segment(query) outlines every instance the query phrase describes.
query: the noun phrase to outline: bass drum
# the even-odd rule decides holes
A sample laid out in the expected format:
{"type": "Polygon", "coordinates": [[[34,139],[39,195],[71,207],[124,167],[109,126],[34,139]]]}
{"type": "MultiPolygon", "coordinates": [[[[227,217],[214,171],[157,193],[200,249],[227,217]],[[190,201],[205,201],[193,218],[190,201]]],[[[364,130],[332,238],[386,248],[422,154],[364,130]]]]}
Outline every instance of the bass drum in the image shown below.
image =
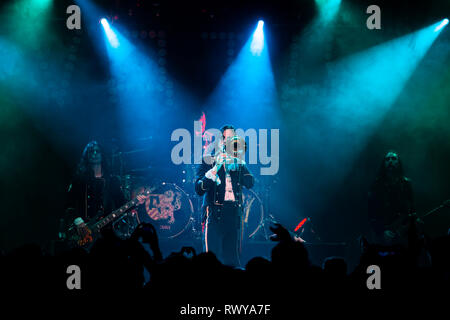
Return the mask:
{"type": "Polygon", "coordinates": [[[250,240],[256,240],[256,237],[259,231],[263,231],[264,214],[264,210],[263,205],[261,200],[258,196],[253,190],[243,189],[243,204],[242,227],[242,238],[244,242],[250,240]]]}
{"type": "MultiPolygon", "coordinates": [[[[150,223],[155,226],[159,239],[172,239],[178,237],[183,234],[188,234],[189,227],[192,223],[194,212],[193,204],[187,193],[175,184],[171,183],[161,182],[156,188],[143,205],[139,206],[137,210],[137,219],[138,223],[150,223]]],[[[141,187],[133,190],[133,195],[143,191],[145,187],[141,187]]]]}

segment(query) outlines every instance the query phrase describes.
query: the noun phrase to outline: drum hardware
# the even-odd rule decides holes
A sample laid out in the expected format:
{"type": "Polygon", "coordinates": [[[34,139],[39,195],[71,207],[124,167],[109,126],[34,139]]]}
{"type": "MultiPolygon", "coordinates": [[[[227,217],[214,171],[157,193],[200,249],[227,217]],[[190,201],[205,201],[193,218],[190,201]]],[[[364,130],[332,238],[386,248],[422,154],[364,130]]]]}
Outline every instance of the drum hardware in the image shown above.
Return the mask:
{"type": "Polygon", "coordinates": [[[148,167],[134,169],[128,170],[127,173],[137,175],[142,175],[147,174],[151,171],[149,170],[153,170],[155,169],[151,166],[146,166],[148,167]]]}
{"type": "Polygon", "coordinates": [[[153,148],[140,148],[142,149],[137,149],[129,151],[121,152],[122,155],[129,155],[133,154],[138,153],[149,151],[153,148]]]}
{"type": "Polygon", "coordinates": [[[256,235],[262,230],[264,233],[265,238],[266,236],[266,231],[264,225],[264,215],[265,217],[264,207],[262,202],[258,195],[253,190],[243,189],[243,213],[242,217],[243,237],[243,241],[256,240],[256,235]]]}
{"type": "Polygon", "coordinates": [[[194,241],[195,240],[201,240],[202,236],[201,231],[201,224],[199,228],[199,226],[197,222],[200,221],[200,220],[193,217],[190,218],[191,231],[191,235],[194,241]]]}
{"type": "MultiPolygon", "coordinates": [[[[263,232],[263,239],[267,241],[268,239],[269,241],[269,235],[268,235],[266,223],[267,219],[264,218],[261,223],[260,228],[263,232]]],[[[257,240],[256,238],[255,240],[257,240]]]]}
{"type": "MultiPolygon", "coordinates": [[[[269,235],[268,228],[273,221],[276,221],[271,213],[270,198],[272,191],[272,186],[278,182],[276,178],[270,180],[270,182],[266,179],[260,181],[255,177],[256,184],[260,186],[262,190],[260,191],[263,195],[262,200],[263,198],[262,206],[264,209],[264,213],[263,218],[261,221],[259,230],[262,230],[263,233],[262,236],[263,241],[269,241],[269,235]]],[[[261,241],[261,237],[257,240],[255,236],[253,241],[261,241]]]]}

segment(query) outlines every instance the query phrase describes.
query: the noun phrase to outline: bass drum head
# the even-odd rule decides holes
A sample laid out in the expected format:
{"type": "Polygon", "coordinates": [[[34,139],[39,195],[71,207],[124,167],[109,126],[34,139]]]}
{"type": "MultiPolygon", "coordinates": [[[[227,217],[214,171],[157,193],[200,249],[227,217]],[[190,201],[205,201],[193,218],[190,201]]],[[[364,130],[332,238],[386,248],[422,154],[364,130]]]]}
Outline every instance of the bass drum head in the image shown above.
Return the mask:
{"type": "MultiPolygon", "coordinates": [[[[159,237],[169,239],[176,238],[187,231],[193,217],[194,212],[193,205],[186,192],[175,184],[162,182],[157,185],[155,190],[150,195],[143,205],[138,206],[137,215],[138,223],[150,223],[155,226],[159,237]]],[[[143,191],[145,187],[141,187],[134,190],[133,195],[143,191]]]]}
{"type": "Polygon", "coordinates": [[[243,189],[243,208],[242,223],[243,241],[246,241],[257,238],[255,237],[262,228],[264,216],[264,210],[262,202],[258,196],[253,190],[243,189]]]}

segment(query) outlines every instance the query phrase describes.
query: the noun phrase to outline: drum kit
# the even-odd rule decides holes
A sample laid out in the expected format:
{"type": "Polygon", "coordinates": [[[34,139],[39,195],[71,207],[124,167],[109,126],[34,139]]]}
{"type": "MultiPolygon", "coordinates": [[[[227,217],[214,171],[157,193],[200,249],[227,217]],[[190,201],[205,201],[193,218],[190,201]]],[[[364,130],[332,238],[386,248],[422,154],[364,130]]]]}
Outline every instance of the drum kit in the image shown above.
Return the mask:
{"type": "MultiPolygon", "coordinates": [[[[172,177],[168,179],[161,178],[163,169],[154,167],[135,168],[124,170],[124,156],[137,152],[131,151],[127,153],[115,153],[112,160],[119,164],[119,170],[116,171],[121,181],[122,188],[126,198],[130,200],[146,188],[154,188],[153,192],[149,195],[145,202],[129,212],[113,224],[113,229],[117,236],[124,239],[129,238],[133,232],[140,223],[148,222],[154,225],[161,240],[173,241],[178,240],[202,241],[202,198],[197,195],[194,190],[194,185],[196,177],[196,165],[184,165],[178,172],[182,179],[176,179],[172,177]]],[[[243,207],[242,224],[244,241],[268,239],[265,224],[266,217],[264,205],[258,192],[243,188],[243,207]]]]}

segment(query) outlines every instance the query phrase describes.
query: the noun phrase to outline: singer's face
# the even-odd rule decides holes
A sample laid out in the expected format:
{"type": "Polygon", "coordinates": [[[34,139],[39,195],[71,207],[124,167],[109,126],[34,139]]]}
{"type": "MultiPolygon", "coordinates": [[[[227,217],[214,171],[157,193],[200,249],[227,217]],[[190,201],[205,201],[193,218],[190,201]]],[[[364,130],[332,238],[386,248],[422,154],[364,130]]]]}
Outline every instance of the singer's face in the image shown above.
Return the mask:
{"type": "Polygon", "coordinates": [[[223,136],[224,140],[225,140],[234,136],[235,136],[235,131],[232,129],[227,129],[223,132],[223,136]]]}

